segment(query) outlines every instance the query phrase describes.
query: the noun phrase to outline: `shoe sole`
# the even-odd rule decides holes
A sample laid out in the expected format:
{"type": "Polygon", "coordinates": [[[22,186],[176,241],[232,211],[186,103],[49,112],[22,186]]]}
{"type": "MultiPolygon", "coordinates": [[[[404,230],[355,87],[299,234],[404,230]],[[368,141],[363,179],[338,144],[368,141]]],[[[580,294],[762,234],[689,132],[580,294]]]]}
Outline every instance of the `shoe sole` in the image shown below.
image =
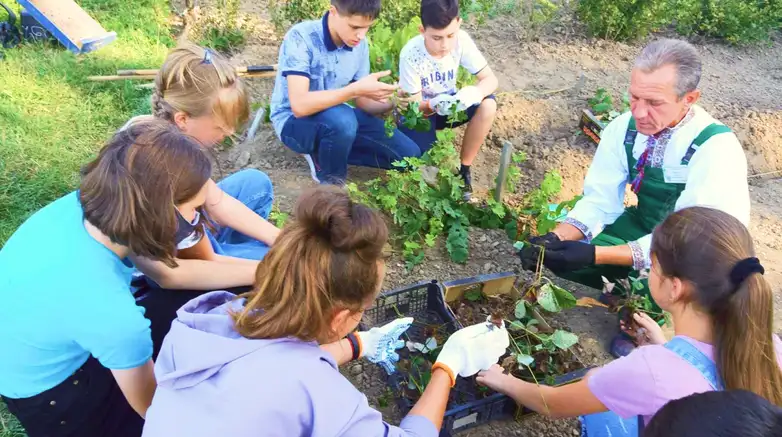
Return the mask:
{"type": "Polygon", "coordinates": [[[312,158],[309,154],[304,154],[303,156],[309,165],[311,178],[317,183],[321,183],[318,177],[317,176],[317,172],[316,168],[317,168],[312,158]]]}

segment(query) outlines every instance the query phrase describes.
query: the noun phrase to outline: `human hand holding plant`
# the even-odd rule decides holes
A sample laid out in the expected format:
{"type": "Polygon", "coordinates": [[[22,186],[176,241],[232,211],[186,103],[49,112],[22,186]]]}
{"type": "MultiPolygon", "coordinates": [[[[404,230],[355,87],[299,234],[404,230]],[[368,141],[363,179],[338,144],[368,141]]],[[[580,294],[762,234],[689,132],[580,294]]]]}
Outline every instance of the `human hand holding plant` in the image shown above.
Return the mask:
{"type": "Polygon", "coordinates": [[[476,379],[477,383],[499,393],[508,394],[505,390],[509,388],[511,384],[516,378],[508,373],[506,373],[504,368],[498,364],[494,364],[487,370],[479,372],[476,379]]]}
{"type": "Polygon", "coordinates": [[[634,321],[637,326],[625,326],[624,320],[620,322],[621,329],[625,332],[635,337],[636,342],[639,346],[651,344],[660,345],[666,343],[667,339],[666,339],[662,329],[657,322],[653,320],[650,316],[642,312],[637,312],[632,315],[634,321]]]}
{"type": "Polygon", "coordinates": [[[510,344],[509,336],[504,323],[499,327],[493,324],[489,317],[485,323],[481,323],[464,328],[451,335],[444,345],[432,369],[440,368],[446,371],[451,379],[451,386],[455,385],[457,375],[464,377],[470,376],[482,370],[486,370],[498,362],[499,358],[505,353],[510,344]]]}
{"type": "Polygon", "coordinates": [[[412,324],[414,320],[412,317],[403,318],[397,319],[381,327],[376,327],[364,332],[358,332],[357,335],[361,344],[361,349],[360,356],[365,358],[372,362],[380,365],[389,374],[395,373],[395,363],[399,361],[399,356],[395,351],[405,346],[405,342],[399,339],[412,324]]]}
{"type": "Polygon", "coordinates": [[[391,71],[382,71],[380,72],[373,73],[349,85],[356,96],[368,98],[377,101],[384,102],[394,94],[398,87],[398,86],[385,83],[379,80],[390,75],[391,71]]]}

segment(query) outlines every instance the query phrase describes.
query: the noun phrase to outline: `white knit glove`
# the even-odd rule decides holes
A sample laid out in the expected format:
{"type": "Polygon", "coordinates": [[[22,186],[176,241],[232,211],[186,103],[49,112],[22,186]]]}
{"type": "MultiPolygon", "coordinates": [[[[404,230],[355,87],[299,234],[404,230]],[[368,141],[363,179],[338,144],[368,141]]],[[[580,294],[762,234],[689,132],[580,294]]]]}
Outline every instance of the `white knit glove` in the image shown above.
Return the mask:
{"type": "Polygon", "coordinates": [[[361,349],[360,356],[365,358],[374,363],[379,364],[389,375],[395,371],[395,364],[399,359],[399,355],[394,351],[405,346],[405,341],[398,338],[410,327],[414,320],[412,317],[397,319],[380,327],[376,327],[364,332],[359,332],[356,334],[361,344],[361,349]]]}
{"type": "Polygon", "coordinates": [[[497,363],[509,346],[509,336],[504,323],[499,328],[487,318],[486,322],[464,328],[451,335],[444,345],[433,368],[442,368],[448,372],[454,387],[457,375],[467,377],[473,375],[482,370],[488,370],[492,365],[497,363]]]}
{"type": "Polygon", "coordinates": [[[444,93],[434,97],[430,101],[430,106],[434,112],[442,116],[446,116],[450,115],[450,109],[453,103],[457,100],[455,96],[444,93]]]}
{"type": "Polygon", "coordinates": [[[465,107],[465,109],[474,106],[478,105],[482,102],[485,97],[482,90],[476,86],[468,86],[463,88],[456,93],[455,98],[459,100],[465,107]]]}

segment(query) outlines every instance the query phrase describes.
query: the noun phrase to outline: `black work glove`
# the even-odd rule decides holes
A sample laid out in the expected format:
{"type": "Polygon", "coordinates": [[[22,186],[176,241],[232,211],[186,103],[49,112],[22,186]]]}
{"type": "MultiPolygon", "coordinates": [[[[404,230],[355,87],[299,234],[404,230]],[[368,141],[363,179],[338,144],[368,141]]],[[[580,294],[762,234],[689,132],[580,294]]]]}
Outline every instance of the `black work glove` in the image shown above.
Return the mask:
{"type": "Polygon", "coordinates": [[[533,271],[537,270],[541,247],[544,247],[552,243],[559,242],[560,240],[556,233],[550,232],[542,236],[537,236],[529,239],[527,243],[518,253],[522,263],[522,268],[526,270],[533,271]]]}
{"type": "Polygon", "coordinates": [[[555,273],[567,272],[576,270],[595,265],[596,249],[594,245],[585,243],[578,241],[558,241],[546,245],[543,261],[543,265],[555,273]]]}

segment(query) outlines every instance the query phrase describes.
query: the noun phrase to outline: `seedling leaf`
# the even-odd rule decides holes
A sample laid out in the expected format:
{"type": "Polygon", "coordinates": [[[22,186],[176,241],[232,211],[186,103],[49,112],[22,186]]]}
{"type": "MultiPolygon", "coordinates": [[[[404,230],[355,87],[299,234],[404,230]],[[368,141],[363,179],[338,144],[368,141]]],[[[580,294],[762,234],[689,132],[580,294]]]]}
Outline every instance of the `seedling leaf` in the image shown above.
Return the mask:
{"type": "Polygon", "coordinates": [[[532,356],[524,354],[516,354],[516,360],[519,365],[519,369],[523,370],[526,366],[529,366],[534,363],[534,359],[532,356]]]}
{"type": "Polygon", "coordinates": [[[482,297],[482,291],[479,289],[473,289],[465,292],[464,296],[466,300],[474,302],[480,300],[482,297]]]}
{"type": "Polygon", "coordinates": [[[578,335],[565,331],[561,330],[557,330],[551,335],[550,339],[555,346],[560,349],[565,350],[573,346],[578,343],[578,335]]]}
{"type": "Polygon", "coordinates": [[[517,301],[514,313],[517,319],[523,319],[526,315],[527,312],[526,307],[526,301],[523,299],[521,299],[517,301]]]}

